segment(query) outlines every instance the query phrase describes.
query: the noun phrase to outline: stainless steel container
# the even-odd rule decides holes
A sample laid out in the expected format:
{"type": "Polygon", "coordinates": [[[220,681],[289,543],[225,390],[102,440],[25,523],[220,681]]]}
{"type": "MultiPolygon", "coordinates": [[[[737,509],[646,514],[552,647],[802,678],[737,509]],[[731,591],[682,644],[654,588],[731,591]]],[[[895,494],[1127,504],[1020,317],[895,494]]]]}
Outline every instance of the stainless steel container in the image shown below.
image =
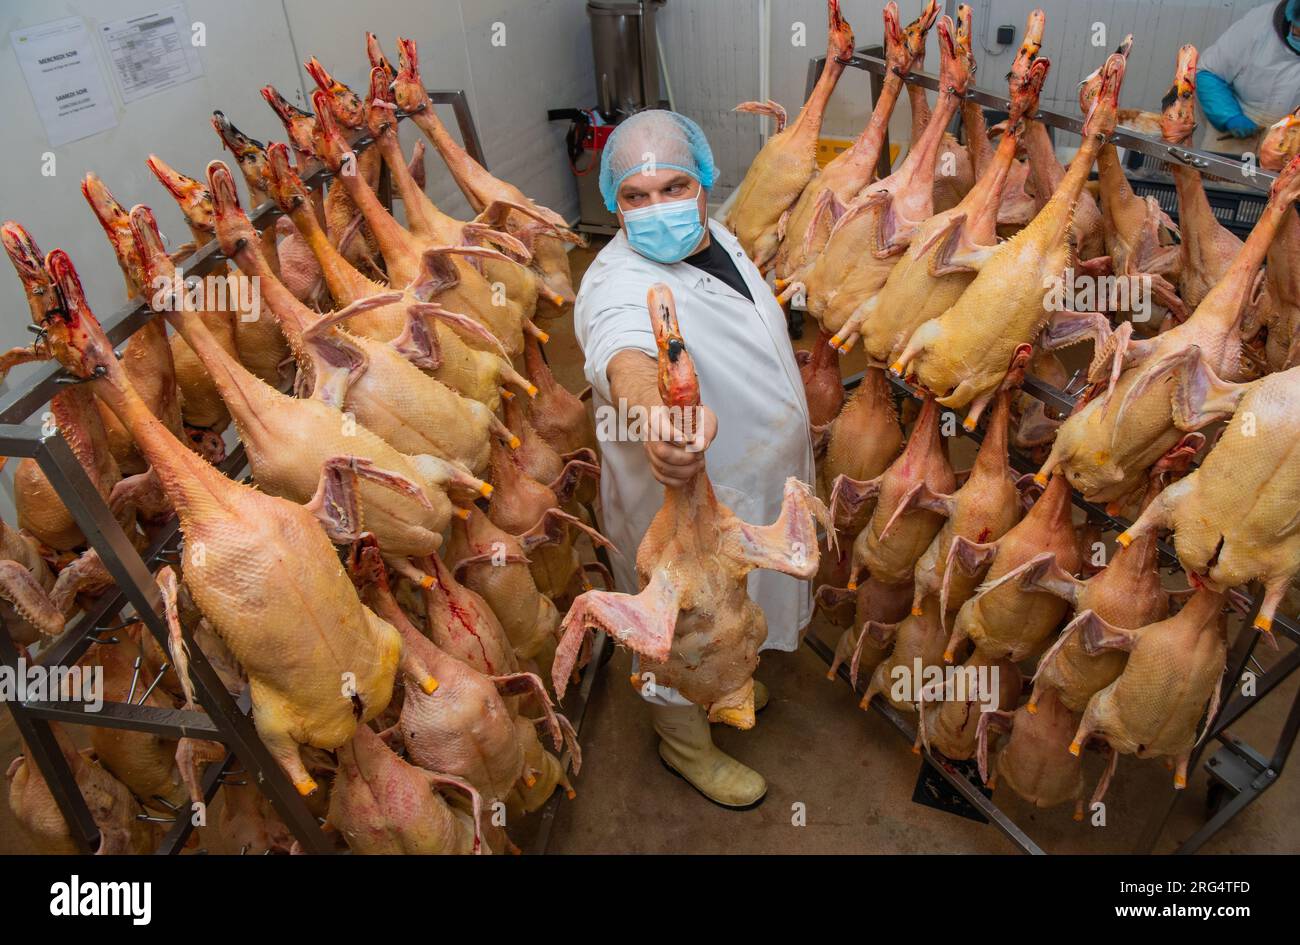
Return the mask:
{"type": "Polygon", "coordinates": [[[620,113],[625,116],[646,108],[654,108],[659,106],[659,71],[653,9],[664,0],[588,0],[587,10],[591,24],[598,108],[609,119],[620,113]]]}

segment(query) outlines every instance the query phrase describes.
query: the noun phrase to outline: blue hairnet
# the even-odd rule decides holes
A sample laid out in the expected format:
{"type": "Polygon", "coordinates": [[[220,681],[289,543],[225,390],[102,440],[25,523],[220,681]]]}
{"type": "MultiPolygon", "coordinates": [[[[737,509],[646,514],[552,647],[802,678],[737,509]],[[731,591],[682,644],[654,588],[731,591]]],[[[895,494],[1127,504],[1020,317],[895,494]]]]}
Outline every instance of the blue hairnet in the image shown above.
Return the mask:
{"type": "Polygon", "coordinates": [[[669,110],[646,110],[635,114],[617,126],[610,136],[602,153],[599,186],[607,208],[612,212],[617,211],[617,191],[622,182],[630,176],[643,171],[652,163],[654,167],[679,170],[698,180],[705,189],[711,188],[717,176],[717,171],[708,141],[699,126],[689,118],[669,110]]]}

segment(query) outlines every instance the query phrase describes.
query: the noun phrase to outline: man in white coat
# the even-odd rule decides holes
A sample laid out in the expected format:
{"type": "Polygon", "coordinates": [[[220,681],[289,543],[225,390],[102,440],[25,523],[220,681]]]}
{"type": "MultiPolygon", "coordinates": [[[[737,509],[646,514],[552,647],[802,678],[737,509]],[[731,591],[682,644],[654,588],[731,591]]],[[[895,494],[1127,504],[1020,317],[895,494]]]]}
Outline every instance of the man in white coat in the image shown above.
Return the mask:
{"type": "MultiPolygon", "coordinates": [[[[675,297],[680,329],[696,366],[704,407],[695,440],[687,443],[664,414],[655,414],[658,439],[634,442],[620,436],[602,438],[601,498],[605,533],[623,553],[613,561],[618,591],[635,594],[640,588],[634,565],[637,549],[662,501],[664,485],[682,485],[705,463],[718,498],[746,522],[768,524],[779,516],[785,478],[792,475],[812,484],[814,472],[807,403],[781,307],[734,237],[706,214],[706,199],[716,173],[708,143],[695,123],[671,111],[641,111],[614,130],[603,154],[600,188],[610,210],[619,216],[621,228],[586,271],[575,305],[575,327],[598,417],[614,417],[662,406],[657,387],[657,351],[646,306],[647,290],[655,283],[667,283],[675,297]]],[[[764,777],[713,746],[705,711],[672,690],[637,676],[636,682],[652,710],[662,761],[709,799],[728,808],[744,808],[759,803],[767,791],[764,777]]],[[[813,611],[810,584],[770,571],[755,571],[748,577],[748,592],[765,613],[769,635],[762,649],[794,651],[813,611]]],[[[755,709],[767,701],[766,690],[755,680],[755,709]]]]}

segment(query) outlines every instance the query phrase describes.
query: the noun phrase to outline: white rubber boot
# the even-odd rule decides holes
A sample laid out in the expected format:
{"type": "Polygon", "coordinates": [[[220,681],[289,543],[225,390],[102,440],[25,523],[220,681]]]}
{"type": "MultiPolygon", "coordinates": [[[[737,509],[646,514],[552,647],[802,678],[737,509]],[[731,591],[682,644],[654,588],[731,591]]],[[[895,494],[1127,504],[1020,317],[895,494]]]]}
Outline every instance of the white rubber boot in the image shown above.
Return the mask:
{"type": "Polygon", "coordinates": [[[705,711],[698,706],[651,705],[654,727],[660,738],[658,749],[661,759],[674,772],[682,777],[708,799],[721,806],[732,809],[744,809],[755,806],[764,798],[767,788],[765,779],[758,773],[721,751],[713,744],[705,711]]]}

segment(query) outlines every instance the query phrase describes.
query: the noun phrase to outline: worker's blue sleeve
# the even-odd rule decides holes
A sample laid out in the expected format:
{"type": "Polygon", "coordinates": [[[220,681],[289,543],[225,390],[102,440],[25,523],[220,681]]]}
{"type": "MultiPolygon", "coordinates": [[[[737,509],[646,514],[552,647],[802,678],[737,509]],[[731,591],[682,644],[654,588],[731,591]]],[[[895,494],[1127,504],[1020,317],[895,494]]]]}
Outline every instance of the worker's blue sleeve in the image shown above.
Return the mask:
{"type": "Polygon", "coordinates": [[[1215,73],[1202,69],[1197,72],[1197,94],[1202,110],[1210,124],[1218,130],[1228,132],[1237,137],[1247,137],[1259,130],[1257,126],[1244,114],[1230,84],[1215,73]]]}

